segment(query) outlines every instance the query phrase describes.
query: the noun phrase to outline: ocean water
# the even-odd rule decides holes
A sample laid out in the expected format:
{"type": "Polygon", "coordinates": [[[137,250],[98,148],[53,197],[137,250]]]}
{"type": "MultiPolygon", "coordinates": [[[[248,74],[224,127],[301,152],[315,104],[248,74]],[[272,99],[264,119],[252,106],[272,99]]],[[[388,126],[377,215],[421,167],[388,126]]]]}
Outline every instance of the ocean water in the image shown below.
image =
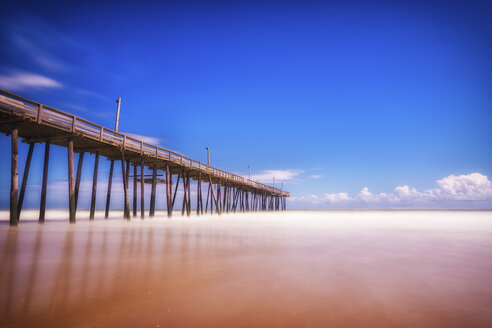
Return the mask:
{"type": "Polygon", "coordinates": [[[106,221],[98,211],[96,221],[88,222],[88,211],[79,211],[77,224],[69,225],[66,211],[48,211],[46,224],[41,225],[36,222],[38,211],[24,211],[18,228],[8,227],[8,212],[2,210],[0,217],[0,327],[308,327],[492,327],[492,211],[295,211],[192,217],[176,215],[170,220],[160,211],[155,218],[123,220],[121,212],[116,212],[106,221]]]}

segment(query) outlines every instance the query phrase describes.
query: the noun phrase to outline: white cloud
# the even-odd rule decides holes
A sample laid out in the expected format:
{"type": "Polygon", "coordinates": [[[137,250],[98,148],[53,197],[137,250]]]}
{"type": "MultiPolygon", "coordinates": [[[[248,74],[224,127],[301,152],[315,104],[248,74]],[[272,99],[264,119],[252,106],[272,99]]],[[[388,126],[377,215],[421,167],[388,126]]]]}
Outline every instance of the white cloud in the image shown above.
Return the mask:
{"type": "Polygon", "coordinates": [[[264,183],[272,183],[275,176],[275,182],[282,182],[291,181],[298,176],[304,172],[303,170],[293,169],[288,169],[286,170],[264,170],[257,173],[251,175],[251,180],[264,183]]]}
{"type": "Polygon", "coordinates": [[[437,181],[439,187],[430,191],[436,198],[446,199],[445,198],[457,200],[483,200],[492,197],[492,188],[491,183],[486,176],[479,173],[474,173],[467,175],[460,175],[458,176],[452,175],[437,181]]]}
{"type": "Polygon", "coordinates": [[[310,178],[313,179],[321,179],[322,177],[322,175],[311,175],[310,178]]]}
{"type": "Polygon", "coordinates": [[[61,88],[63,85],[57,81],[42,75],[26,72],[17,71],[12,73],[9,75],[0,75],[0,88],[5,89],[11,91],[16,91],[23,90],[34,87],[41,88],[61,88]]]}
{"type": "Polygon", "coordinates": [[[351,200],[351,197],[346,193],[340,192],[342,193],[332,194],[327,194],[329,193],[324,194],[323,199],[330,203],[335,203],[346,202],[351,200]]]}
{"type": "Polygon", "coordinates": [[[492,207],[492,185],[487,176],[479,173],[471,173],[473,174],[455,176],[451,175],[435,182],[438,187],[420,192],[416,188],[412,188],[407,185],[401,186],[397,186],[391,194],[384,193],[374,194],[369,191],[368,187],[364,187],[358,194],[352,197],[343,192],[337,193],[327,193],[322,196],[312,195],[300,197],[291,197],[291,203],[296,204],[302,207],[317,206],[351,207],[355,208],[378,207],[393,207],[426,208],[439,207],[450,208],[457,207],[488,208],[492,207]]]}
{"type": "Polygon", "coordinates": [[[138,134],[125,132],[121,132],[131,137],[142,141],[145,143],[147,143],[153,145],[159,145],[161,141],[161,139],[156,137],[152,137],[138,134]]]}

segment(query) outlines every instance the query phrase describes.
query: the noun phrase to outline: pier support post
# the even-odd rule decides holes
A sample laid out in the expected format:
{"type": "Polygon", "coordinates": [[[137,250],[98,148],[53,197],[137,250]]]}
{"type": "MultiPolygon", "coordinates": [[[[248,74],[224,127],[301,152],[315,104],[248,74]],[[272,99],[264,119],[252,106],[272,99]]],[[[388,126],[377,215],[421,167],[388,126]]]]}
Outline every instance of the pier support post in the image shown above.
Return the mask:
{"type": "Polygon", "coordinates": [[[167,164],[166,167],[166,191],[167,209],[167,213],[168,217],[171,217],[172,215],[172,202],[171,198],[172,186],[172,176],[170,170],[169,164],[167,164]]]}
{"type": "Polygon", "coordinates": [[[124,196],[124,218],[129,220],[130,218],[129,200],[128,195],[128,184],[126,172],[125,167],[125,156],[123,148],[121,151],[121,161],[123,182],[124,196]]]}
{"type": "Polygon", "coordinates": [[[176,200],[177,190],[179,185],[180,179],[180,175],[178,172],[178,176],[174,192],[173,197],[172,203],[171,206],[172,210],[174,208],[175,198],[176,200]]]}
{"type": "Polygon", "coordinates": [[[17,204],[18,196],[18,127],[13,127],[11,134],[11,177],[10,200],[10,226],[16,226],[18,222],[18,202],[17,204]]]}
{"type": "MultiPolygon", "coordinates": [[[[216,207],[216,211],[220,216],[220,210],[218,202],[213,186],[211,177],[209,175],[209,182],[211,186],[211,193],[216,207]]],[[[212,207],[211,210],[212,212],[212,207]]]]}
{"type": "Polygon", "coordinates": [[[197,190],[197,207],[196,205],[197,216],[201,215],[200,214],[201,198],[201,172],[198,173],[197,190]]]}
{"type": "Polygon", "coordinates": [[[208,211],[208,207],[210,195],[210,185],[209,183],[207,190],[206,204],[205,209],[205,213],[209,212],[208,211]]]}
{"type": "Polygon", "coordinates": [[[82,167],[83,163],[84,156],[84,152],[80,152],[79,154],[78,161],[76,177],[75,186],[75,212],[77,209],[78,203],[78,199],[80,184],[82,167]]]}
{"type": "Polygon", "coordinates": [[[98,170],[99,156],[99,152],[97,151],[96,150],[95,157],[94,167],[93,176],[92,190],[91,199],[90,214],[89,218],[90,220],[94,220],[95,212],[96,198],[97,188],[98,170]]]}
{"type": "Polygon", "coordinates": [[[136,217],[137,215],[137,184],[138,186],[137,179],[138,174],[137,171],[137,165],[134,165],[133,168],[134,168],[133,177],[133,217],[136,217]]]}
{"type": "Polygon", "coordinates": [[[68,140],[68,174],[69,208],[69,223],[76,223],[76,210],[75,187],[74,177],[73,148],[73,139],[71,136],[68,140]]]}
{"type": "Polygon", "coordinates": [[[141,219],[144,219],[145,217],[145,205],[144,198],[145,194],[144,183],[144,160],[142,156],[141,160],[140,169],[141,176],[140,177],[140,182],[141,188],[140,193],[141,193],[140,197],[141,209],[141,219]]]}
{"type": "Polygon", "coordinates": [[[17,208],[17,221],[19,221],[20,215],[22,209],[25,192],[28,176],[29,174],[33,151],[35,143],[30,143],[24,171],[19,197],[17,208]]]}
{"type": "Polygon", "coordinates": [[[188,192],[188,187],[186,184],[186,176],[184,170],[185,169],[181,170],[181,174],[183,177],[183,204],[181,207],[181,215],[184,215],[185,210],[187,211],[188,209],[187,196],[186,196],[188,192]]]}
{"type": "Polygon", "coordinates": [[[155,213],[155,209],[156,191],[156,181],[157,169],[155,163],[152,168],[153,172],[152,173],[152,181],[151,194],[149,217],[154,217],[155,213]]]}
{"type": "Polygon", "coordinates": [[[41,190],[40,209],[39,219],[39,223],[43,223],[45,220],[46,198],[47,192],[48,170],[49,163],[50,145],[50,141],[46,141],[45,144],[44,163],[43,170],[43,174],[41,190]]]}
{"type": "Polygon", "coordinates": [[[187,176],[187,216],[190,216],[191,214],[191,190],[190,177],[190,173],[188,173],[187,176]]]}
{"type": "Polygon", "coordinates": [[[113,173],[114,165],[114,160],[111,160],[110,163],[110,169],[108,178],[107,193],[106,203],[105,210],[105,219],[107,219],[109,215],[110,200],[111,196],[112,182],[113,173]]]}

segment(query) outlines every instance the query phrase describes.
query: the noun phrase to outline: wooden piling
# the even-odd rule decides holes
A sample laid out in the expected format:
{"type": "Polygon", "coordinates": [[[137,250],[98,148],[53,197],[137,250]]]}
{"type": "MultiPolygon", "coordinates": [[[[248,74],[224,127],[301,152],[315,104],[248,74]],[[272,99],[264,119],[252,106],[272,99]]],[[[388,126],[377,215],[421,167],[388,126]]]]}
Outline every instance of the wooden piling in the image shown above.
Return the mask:
{"type": "MultiPolygon", "coordinates": [[[[218,202],[213,186],[211,177],[209,175],[209,182],[211,186],[211,193],[216,207],[216,211],[220,216],[220,210],[218,202]]],[[[212,207],[211,210],[212,212],[212,207]]]]}
{"type": "Polygon", "coordinates": [[[129,202],[128,193],[128,182],[126,177],[125,162],[125,154],[123,148],[121,151],[121,160],[123,184],[124,198],[124,218],[129,220],[130,218],[129,202]]]}
{"type": "Polygon", "coordinates": [[[210,185],[209,183],[207,190],[207,196],[206,198],[205,213],[209,212],[208,211],[208,207],[210,192],[210,185]]]}
{"type": "Polygon", "coordinates": [[[11,177],[10,200],[10,226],[16,226],[18,222],[18,160],[18,128],[14,126],[11,131],[11,177]]]}
{"type": "Polygon", "coordinates": [[[140,179],[141,189],[140,187],[141,196],[140,194],[141,202],[141,219],[144,219],[145,217],[145,209],[144,198],[145,194],[144,183],[145,176],[144,178],[144,160],[142,156],[141,160],[140,169],[141,176],[140,179]]]}
{"type": "Polygon", "coordinates": [[[97,189],[98,169],[99,157],[99,153],[100,152],[96,151],[95,156],[94,166],[93,177],[92,189],[91,200],[90,213],[89,220],[94,220],[95,212],[96,199],[97,189]]]}
{"type": "Polygon", "coordinates": [[[187,176],[187,211],[187,216],[190,216],[191,214],[191,188],[190,177],[190,173],[188,173],[187,176]]]}
{"type": "Polygon", "coordinates": [[[73,151],[73,139],[71,136],[68,140],[68,174],[69,208],[69,223],[76,223],[76,208],[75,189],[74,174],[73,151]]]}
{"type": "Polygon", "coordinates": [[[80,152],[79,154],[78,161],[76,177],[75,186],[75,211],[77,210],[78,200],[79,191],[81,178],[82,165],[83,165],[84,152],[80,152]]]}
{"type": "Polygon", "coordinates": [[[197,216],[201,215],[200,214],[201,198],[201,172],[198,173],[197,190],[197,204],[196,208],[197,216]]]}
{"type": "Polygon", "coordinates": [[[172,215],[172,202],[171,198],[172,186],[172,173],[171,175],[169,164],[167,164],[166,167],[166,191],[167,209],[167,213],[168,217],[171,217],[172,215]]]}
{"type": "Polygon", "coordinates": [[[45,146],[44,161],[43,172],[43,176],[41,189],[40,210],[39,219],[39,223],[43,223],[45,220],[46,198],[47,192],[48,170],[49,161],[50,147],[50,141],[46,141],[45,146]]]}
{"type": "Polygon", "coordinates": [[[152,173],[152,181],[151,194],[150,207],[149,216],[152,217],[155,215],[155,209],[156,189],[156,181],[157,169],[155,163],[152,168],[153,172],[152,173]]]}
{"type": "Polygon", "coordinates": [[[177,183],[176,184],[173,196],[173,198],[172,202],[171,207],[174,208],[175,198],[176,200],[177,191],[179,184],[180,178],[180,174],[178,173],[177,183]]]}
{"type": "Polygon", "coordinates": [[[137,184],[138,186],[137,179],[137,165],[134,165],[133,168],[134,168],[133,179],[133,217],[136,217],[137,215],[137,184]]]}
{"type": "Polygon", "coordinates": [[[183,193],[182,210],[181,212],[182,216],[183,216],[187,207],[187,181],[184,169],[182,169],[183,183],[183,193]]]}
{"type": "Polygon", "coordinates": [[[28,176],[29,174],[33,151],[35,143],[30,143],[24,171],[19,197],[17,208],[17,221],[19,221],[20,215],[22,209],[25,192],[28,176]]]}
{"type": "Polygon", "coordinates": [[[112,185],[112,181],[114,165],[114,160],[111,160],[110,163],[110,169],[108,178],[107,193],[106,203],[105,210],[105,219],[107,219],[109,215],[110,202],[112,185]]]}

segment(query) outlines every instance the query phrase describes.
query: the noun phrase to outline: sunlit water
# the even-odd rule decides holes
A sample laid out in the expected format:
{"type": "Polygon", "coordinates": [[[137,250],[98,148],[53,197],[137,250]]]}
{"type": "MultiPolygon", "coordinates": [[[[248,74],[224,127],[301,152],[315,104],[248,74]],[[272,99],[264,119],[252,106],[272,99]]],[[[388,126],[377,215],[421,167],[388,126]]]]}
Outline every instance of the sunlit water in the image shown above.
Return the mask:
{"type": "Polygon", "coordinates": [[[102,219],[100,212],[93,223],[87,220],[87,212],[80,212],[77,224],[68,225],[67,212],[53,211],[47,213],[47,223],[38,225],[36,211],[25,211],[18,228],[8,228],[8,212],[0,212],[0,326],[97,327],[399,327],[492,327],[492,211],[295,211],[196,217],[164,217],[163,213],[152,219],[124,221],[118,212],[109,220],[102,219]]]}

